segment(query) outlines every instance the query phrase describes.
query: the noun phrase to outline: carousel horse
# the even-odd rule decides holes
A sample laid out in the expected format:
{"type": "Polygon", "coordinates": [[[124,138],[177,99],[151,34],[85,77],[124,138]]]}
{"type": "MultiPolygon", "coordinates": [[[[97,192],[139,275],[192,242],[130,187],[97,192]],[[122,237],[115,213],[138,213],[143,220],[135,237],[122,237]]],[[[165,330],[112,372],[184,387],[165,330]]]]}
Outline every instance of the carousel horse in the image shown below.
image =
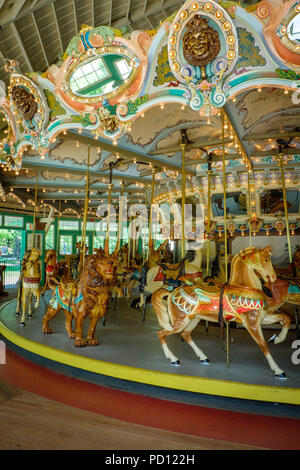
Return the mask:
{"type": "MultiPolygon", "coordinates": [[[[166,240],[156,249],[154,249],[154,243],[152,239],[149,242],[149,247],[148,256],[147,260],[143,263],[141,256],[137,254],[131,265],[132,271],[128,273],[128,277],[125,281],[124,286],[127,290],[127,294],[128,296],[132,293],[132,289],[139,287],[140,297],[144,290],[144,286],[146,283],[147,274],[150,269],[157,267],[164,257],[166,246],[168,244],[168,240],[166,240]]],[[[142,304],[140,298],[132,300],[131,307],[134,308],[138,308],[142,304]]]]}
{"type": "Polygon", "coordinates": [[[61,277],[67,277],[67,273],[68,269],[65,260],[61,260],[58,264],[57,259],[57,252],[53,249],[49,249],[51,250],[47,250],[45,260],[44,259],[45,266],[46,278],[45,283],[42,290],[41,295],[44,296],[46,290],[49,288],[53,289],[53,287],[50,287],[50,283],[54,283],[59,284],[61,277]]]}
{"type": "MultiPolygon", "coordinates": [[[[275,282],[271,283],[266,283],[265,285],[270,291],[272,295],[272,298],[268,299],[269,311],[275,312],[278,309],[284,304],[286,303],[297,306],[300,306],[300,278],[296,279],[277,278],[275,282]]],[[[297,338],[299,334],[298,314],[297,307],[296,309],[295,317],[296,325],[297,338]]],[[[269,340],[276,343],[276,335],[269,340]]]]}
{"type": "Polygon", "coordinates": [[[126,290],[126,298],[131,298],[132,296],[133,289],[137,288],[139,285],[141,276],[141,272],[143,265],[143,260],[142,256],[137,253],[134,258],[131,262],[129,267],[123,278],[122,284],[122,288],[126,290]]]}
{"type": "Polygon", "coordinates": [[[267,360],[271,369],[279,379],[286,379],[286,374],[279,367],[272,357],[263,335],[261,325],[279,322],[283,326],[282,331],[276,339],[276,343],[282,342],[286,338],[291,320],[287,315],[268,313],[268,301],[262,290],[262,284],[257,274],[261,275],[265,282],[276,282],[276,275],[271,262],[272,249],[268,247],[263,249],[253,248],[246,249],[234,256],[229,283],[223,285],[221,289],[215,286],[180,286],[172,292],[162,288],[152,294],[152,305],[157,316],[159,324],[164,328],[158,334],[166,358],[170,359],[172,365],[177,365],[181,364],[178,359],[167,346],[166,337],[172,334],[181,333],[182,338],[188,343],[203,364],[208,364],[209,360],[192,339],[191,334],[201,319],[217,323],[234,321],[243,325],[260,348],[267,360]]]}
{"type": "Polygon", "coordinates": [[[199,250],[188,250],[187,254],[178,264],[168,264],[160,262],[155,266],[151,268],[147,271],[146,276],[142,277],[142,281],[140,287],[140,306],[144,305],[145,299],[144,292],[147,292],[151,294],[165,285],[176,287],[181,283],[181,279],[187,279],[192,282],[196,282],[202,280],[202,273],[201,269],[202,259],[202,252],[200,248],[199,250]]]}
{"type": "Polygon", "coordinates": [[[46,290],[49,286],[48,287],[49,277],[54,275],[56,275],[57,265],[57,254],[55,250],[51,249],[46,251],[46,255],[44,261],[45,265],[46,279],[41,293],[42,297],[44,295],[46,290]]]}
{"type": "Polygon", "coordinates": [[[92,346],[98,344],[98,340],[94,337],[97,324],[100,319],[105,317],[111,295],[112,288],[116,283],[116,262],[115,257],[104,253],[102,249],[87,257],[84,264],[80,279],[72,279],[68,281],[63,281],[55,288],[46,313],[43,319],[42,330],[43,334],[50,334],[52,331],[49,326],[49,321],[55,317],[62,309],[65,314],[66,320],[65,324],[67,332],[70,338],[75,339],[74,345],[81,348],[87,344],[92,346]],[[88,316],[90,320],[86,341],[83,337],[83,327],[84,321],[88,316]],[[75,319],[75,332],[72,326],[73,318],[75,319]]]}
{"type": "Polygon", "coordinates": [[[288,266],[284,267],[280,267],[274,266],[275,271],[277,275],[277,276],[290,279],[291,278],[296,278],[300,277],[300,248],[298,248],[295,252],[293,256],[293,261],[288,266]]]}
{"type": "Polygon", "coordinates": [[[22,313],[20,325],[25,326],[26,312],[27,300],[29,305],[28,318],[32,317],[32,298],[34,295],[36,299],[34,308],[37,309],[39,305],[40,297],[40,285],[41,275],[39,258],[40,254],[39,250],[35,248],[27,251],[23,257],[21,273],[17,297],[17,302],[16,315],[19,315],[20,311],[20,304],[22,304],[22,313]]]}

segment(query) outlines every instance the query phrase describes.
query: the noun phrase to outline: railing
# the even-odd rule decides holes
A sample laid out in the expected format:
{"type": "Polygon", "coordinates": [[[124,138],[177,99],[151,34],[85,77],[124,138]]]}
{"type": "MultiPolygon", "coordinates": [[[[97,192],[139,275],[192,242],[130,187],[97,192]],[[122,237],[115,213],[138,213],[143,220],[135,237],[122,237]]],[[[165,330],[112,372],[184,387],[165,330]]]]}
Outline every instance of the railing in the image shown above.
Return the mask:
{"type": "Polygon", "coordinates": [[[11,287],[16,286],[18,282],[20,277],[21,265],[21,260],[19,259],[4,259],[0,258],[0,265],[4,265],[7,267],[6,268],[3,274],[3,280],[4,288],[7,287],[11,287]]]}

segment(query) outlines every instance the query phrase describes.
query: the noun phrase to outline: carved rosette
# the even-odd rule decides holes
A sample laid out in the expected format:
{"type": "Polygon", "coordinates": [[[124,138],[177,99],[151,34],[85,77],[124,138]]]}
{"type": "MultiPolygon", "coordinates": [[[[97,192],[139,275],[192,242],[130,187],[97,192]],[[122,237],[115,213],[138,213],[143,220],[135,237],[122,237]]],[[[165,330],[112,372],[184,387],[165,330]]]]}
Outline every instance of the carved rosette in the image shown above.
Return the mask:
{"type": "Polygon", "coordinates": [[[187,85],[190,92],[190,104],[193,109],[198,110],[204,106],[209,110],[205,113],[212,112],[211,108],[224,106],[226,98],[222,88],[223,78],[232,71],[238,59],[238,48],[237,33],[230,15],[215,1],[200,0],[194,1],[188,0],[178,12],[171,26],[168,41],[168,54],[172,71],[177,80],[187,85]],[[203,80],[211,84],[209,91],[204,93],[200,86],[203,80]]]}

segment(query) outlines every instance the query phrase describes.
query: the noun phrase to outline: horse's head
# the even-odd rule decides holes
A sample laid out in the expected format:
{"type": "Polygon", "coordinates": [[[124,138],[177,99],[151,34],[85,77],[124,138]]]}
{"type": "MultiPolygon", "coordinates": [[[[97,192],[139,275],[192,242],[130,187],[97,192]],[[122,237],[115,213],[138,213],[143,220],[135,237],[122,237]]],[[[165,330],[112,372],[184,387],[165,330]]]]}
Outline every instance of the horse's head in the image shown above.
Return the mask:
{"type": "Polygon", "coordinates": [[[49,249],[51,250],[47,250],[44,262],[45,262],[46,265],[51,264],[49,263],[56,264],[57,262],[57,254],[55,250],[53,249],[49,249]]]}
{"type": "Polygon", "coordinates": [[[34,263],[38,261],[41,253],[40,252],[38,249],[34,248],[33,247],[29,256],[29,259],[28,260],[34,263]]]}
{"type": "Polygon", "coordinates": [[[268,247],[262,249],[256,248],[252,248],[244,250],[239,254],[241,260],[250,267],[252,267],[263,279],[266,283],[271,282],[275,282],[277,277],[272,264],[271,260],[272,248],[268,246],[268,247]]]}

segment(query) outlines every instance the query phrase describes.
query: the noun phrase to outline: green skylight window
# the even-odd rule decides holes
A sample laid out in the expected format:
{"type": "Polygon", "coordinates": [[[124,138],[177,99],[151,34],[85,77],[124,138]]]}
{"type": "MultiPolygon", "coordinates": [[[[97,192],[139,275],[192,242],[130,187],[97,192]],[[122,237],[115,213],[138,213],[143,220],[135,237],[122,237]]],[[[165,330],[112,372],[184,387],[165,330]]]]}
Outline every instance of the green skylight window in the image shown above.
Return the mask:
{"type": "Polygon", "coordinates": [[[287,32],[289,39],[295,43],[299,43],[300,45],[300,13],[294,17],[290,23],[289,23],[287,32]]]}
{"type": "Polygon", "coordinates": [[[71,75],[69,81],[69,86],[73,93],[86,97],[99,96],[109,93],[119,88],[131,75],[133,67],[129,59],[121,54],[112,54],[108,53],[103,55],[100,57],[95,57],[77,66],[71,75]]]}
{"type": "Polygon", "coordinates": [[[104,79],[110,76],[110,74],[106,68],[104,63],[101,58],[97,58],[92,61],[77,68],[71,77],[70,82],[70,87],[74,93],[79,93],[84,89],[97,82],[100,82],[104,79]]]}

